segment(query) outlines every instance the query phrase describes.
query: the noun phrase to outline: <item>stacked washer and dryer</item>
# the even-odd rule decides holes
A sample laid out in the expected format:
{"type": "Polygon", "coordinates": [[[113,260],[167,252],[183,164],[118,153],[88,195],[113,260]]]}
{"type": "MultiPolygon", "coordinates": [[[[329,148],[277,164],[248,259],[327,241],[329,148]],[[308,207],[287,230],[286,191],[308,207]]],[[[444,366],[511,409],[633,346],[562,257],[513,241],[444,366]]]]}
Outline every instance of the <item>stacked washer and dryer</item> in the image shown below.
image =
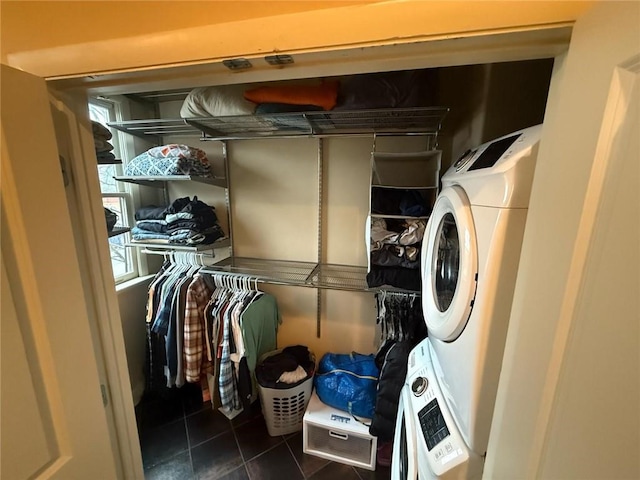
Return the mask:
{"type": "Polygon", "coordinates": [[[401,393],[396,424],[391,473],[394,480],[453,478],[481,478],[483,469],[501,366],[541,130],[540,124],[486,143],[465,153],[442,177],[442,189],[436,201],[425,231],[422,250],[422,301],[424,317],[428,328],[428,337],[414,348],[409,355],[406,381],[401,393]]]}

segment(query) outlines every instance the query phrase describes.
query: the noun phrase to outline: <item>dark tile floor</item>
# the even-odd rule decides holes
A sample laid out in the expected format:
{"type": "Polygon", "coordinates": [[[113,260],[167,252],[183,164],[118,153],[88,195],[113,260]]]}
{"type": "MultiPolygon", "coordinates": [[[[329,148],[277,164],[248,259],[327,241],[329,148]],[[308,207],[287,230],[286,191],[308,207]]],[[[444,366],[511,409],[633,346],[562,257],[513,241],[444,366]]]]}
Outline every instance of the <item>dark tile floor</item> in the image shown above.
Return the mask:
{"type": "Polygon", "coordinates": [[[219,412],[212,409],[211,404],[202,402],[199,388],[188,385],[180,389],[167,390],[159,394],[147,395],[136,408],[136,413],[146,480],[187,480],[191,479],[252,480],[284,479],[289,480],[303,479],[318,480],[388,480],[390,476],[389,468],[377,466],[375,472],[329,461],[315,456],[304,454],[302,450],[302,432],[276,437],[270,437],[258,401],[247,411],[230,421],[219,412]]]}

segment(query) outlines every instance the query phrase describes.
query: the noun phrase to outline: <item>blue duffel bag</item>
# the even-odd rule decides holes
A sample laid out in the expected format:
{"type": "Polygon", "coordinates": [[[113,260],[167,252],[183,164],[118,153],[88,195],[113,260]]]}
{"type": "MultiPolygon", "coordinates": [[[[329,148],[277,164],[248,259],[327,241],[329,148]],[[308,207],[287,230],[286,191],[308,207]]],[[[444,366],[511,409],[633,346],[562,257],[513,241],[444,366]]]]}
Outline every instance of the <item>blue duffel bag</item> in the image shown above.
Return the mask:
{"type": "Polygon", "coordinates": [[[369,418],[373,418],[379,376],[380,372],[375,363],[374,355],[365,355],[354,352],[349,354],[326,353],[320,360],[314,381],[316,392],[320,400],[327,405],[350,413],[355,416],[369,418]]]}

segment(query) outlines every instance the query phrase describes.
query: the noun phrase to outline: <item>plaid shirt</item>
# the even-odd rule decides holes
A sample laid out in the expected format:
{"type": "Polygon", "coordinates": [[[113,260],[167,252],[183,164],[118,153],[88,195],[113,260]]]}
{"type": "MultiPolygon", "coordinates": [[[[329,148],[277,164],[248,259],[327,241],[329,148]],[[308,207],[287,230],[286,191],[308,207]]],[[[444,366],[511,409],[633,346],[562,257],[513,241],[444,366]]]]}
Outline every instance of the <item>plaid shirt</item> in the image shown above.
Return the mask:
{"type": "Polygon", "coordinates": [[[229,307],[225,311],[221,319],[223,323],[222,354],[221,354],[219,370],[219,390],[222,407],[228,412],[235,410],[239,410],[243,407],[240,402],[233,370],[232,362],[230,357],[231,351],[230,347],[231,325],[232,312],[236,309],[243,309],[242,301],[232,297],[229,307]]]}
{"type": "Polygon", "coordinates": [[[211,296],[212,292],[201,275],[196,275],[187,290],[185,305],[183,351],[183,363],[185,378],[187,382],[199,382],[203,363],[204,341],[204,310],[211,296]]]}

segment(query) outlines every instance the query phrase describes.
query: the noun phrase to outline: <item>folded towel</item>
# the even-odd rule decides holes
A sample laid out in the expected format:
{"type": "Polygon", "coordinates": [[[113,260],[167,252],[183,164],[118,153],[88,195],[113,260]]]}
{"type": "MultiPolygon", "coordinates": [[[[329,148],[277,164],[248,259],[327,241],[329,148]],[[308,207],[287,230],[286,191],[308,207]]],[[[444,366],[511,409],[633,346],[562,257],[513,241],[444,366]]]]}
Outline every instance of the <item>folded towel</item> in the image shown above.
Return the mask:
{"type": "Polygon", "coordinates": [[[97,137],[101,139],[108,140],[112,139],[112,134],[108,128],[96,121],[92,121],[92,131],[94,138],[97,137]]]}
{"type": "Polygon", "coordinates": [[[94,143],[96,152],[100,153],[103,152],[108,152],[114,149],[113,145],[109,143],[109,142],[105,140],[101,140],[94,137],[94,143]]]}
{"type": "Polygon", "coordinates": [[[98,163],[109,163],[115,160],[115,156],[113,153],[109,152],[96,152],[96,157],[98,161],[98,163]]]}

